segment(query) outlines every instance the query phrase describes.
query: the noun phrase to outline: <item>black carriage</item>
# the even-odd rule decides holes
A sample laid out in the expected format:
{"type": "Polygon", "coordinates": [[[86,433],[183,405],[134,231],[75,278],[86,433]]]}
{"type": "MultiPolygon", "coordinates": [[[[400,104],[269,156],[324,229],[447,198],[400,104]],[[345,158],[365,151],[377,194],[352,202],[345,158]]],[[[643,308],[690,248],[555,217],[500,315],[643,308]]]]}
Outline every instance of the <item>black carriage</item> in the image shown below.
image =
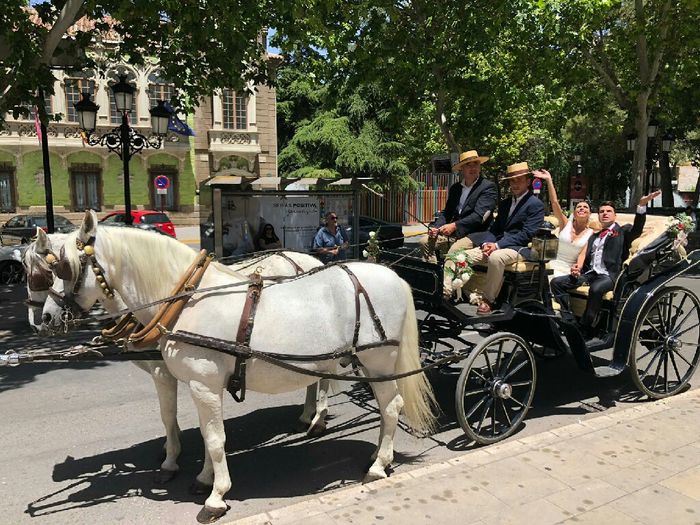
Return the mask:
{"type": "MultiPolygon", "coordinates": [[[[499,300],[502,307],[488,315],[477,315],[475,306],[465,302],[454,303],[443,299],[442,267],[404,253],[383,252],[382,259],[409,283],[413,290],[416,308],[426,313],[420,325],[421,347],[426,365],[452,355],[464,363],[457,383],[455,403],[459,423],[469,438],[480,444],[489,444],[502,440],[516,432],[525,417],[533,399],[537,377],[535,356],[552,357],[567,354],[572,356],[579,367],[597,377],[609,377],[627,372],[641,393],[655,400],[678,393],[686,388],[700,360],[700,300],[690,289],[670,283],[677,277],[700,271],[700,250],[692,252],[685,258],[679,256],[671,238],[663,234],[629,260],[616,282],[614,290],[606,295],[599,317],[600,337],[584,338],[575,320],[555,310],[548,287],[549,270],[544,256],[537,262],[518,263],[508,267],[499,300]],[[612,351],[612,358],[605,364],[594,366],[600,359],[592,353],[605,350],[612,351]]],[[[572,296],[572,308],[580,313],[585,305],[587,289],[577,289],[572,296]]],[[[476,267],[475,278],[479,278],[480,268],[476,267]]]]}

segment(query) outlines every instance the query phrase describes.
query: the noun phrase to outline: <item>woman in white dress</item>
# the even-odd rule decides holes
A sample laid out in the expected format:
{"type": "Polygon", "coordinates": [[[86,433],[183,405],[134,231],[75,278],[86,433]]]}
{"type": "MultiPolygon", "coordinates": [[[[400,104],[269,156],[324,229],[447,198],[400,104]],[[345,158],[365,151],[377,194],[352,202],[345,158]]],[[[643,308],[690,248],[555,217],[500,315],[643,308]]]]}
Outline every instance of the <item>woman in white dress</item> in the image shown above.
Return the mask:
{"type": "Polygon", "coordinates": [[[547,170],[542,169],[533,171],[533,176],[546,181],[550,201],[552,206],[552,210],[559,223],[560,232],[558,236],[559,242],[557,258],[549,262],[549,266],[554,272],[550,279],[564,275],[569,275],[572,266],[576,264],[580,253],[584,250],[593,231],[589,225],[591,210],[589,203],[584,201],[577,204],[570,218],[565,216],[559,202],[551,175],[547,170]]]}

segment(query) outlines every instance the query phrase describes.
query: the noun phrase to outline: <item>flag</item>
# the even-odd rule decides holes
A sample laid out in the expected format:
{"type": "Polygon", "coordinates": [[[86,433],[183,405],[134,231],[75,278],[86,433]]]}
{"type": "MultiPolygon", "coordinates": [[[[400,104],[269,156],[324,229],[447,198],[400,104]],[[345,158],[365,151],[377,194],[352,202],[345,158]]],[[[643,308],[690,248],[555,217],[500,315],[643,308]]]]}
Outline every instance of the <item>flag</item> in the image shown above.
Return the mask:
{"type": "Polygon", "coordinates": [[[36,133],[39,141],[40,146],[42,142],[42,137],[40,120],[37,106],[34,106],[34,116],[36,133]]]}
{"type": "Polygon", "coordinates": [[[164,107],[169,110],[171,114],[168,125],[168,129],[173,132],[181,135],[188,136],[195,136],[194,131],[183,121],[178,117],[175,111],[172,107],[168,102],[164,102],[164,107]]]}

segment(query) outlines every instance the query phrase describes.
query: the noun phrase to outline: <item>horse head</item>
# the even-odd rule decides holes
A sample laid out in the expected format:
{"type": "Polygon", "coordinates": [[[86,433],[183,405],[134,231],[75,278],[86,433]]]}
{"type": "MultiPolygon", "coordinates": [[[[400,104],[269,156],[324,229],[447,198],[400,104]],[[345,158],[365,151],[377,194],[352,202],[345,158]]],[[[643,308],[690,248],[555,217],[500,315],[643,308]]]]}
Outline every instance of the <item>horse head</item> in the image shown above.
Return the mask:
{"type": "Polygon", "coordinates": [[[42,310],[50,289],[54,281],[54,275],[52,271],[52,265],[57,259],[54,250],[58,250],[63,245],[65,234],[53,234],[49,236],[41,228],[37,228],[36,240],[29,244],[22,257],[22,263],[25,269],[27,294],[28,320],[33,330],[40,331],[42,310]]]}

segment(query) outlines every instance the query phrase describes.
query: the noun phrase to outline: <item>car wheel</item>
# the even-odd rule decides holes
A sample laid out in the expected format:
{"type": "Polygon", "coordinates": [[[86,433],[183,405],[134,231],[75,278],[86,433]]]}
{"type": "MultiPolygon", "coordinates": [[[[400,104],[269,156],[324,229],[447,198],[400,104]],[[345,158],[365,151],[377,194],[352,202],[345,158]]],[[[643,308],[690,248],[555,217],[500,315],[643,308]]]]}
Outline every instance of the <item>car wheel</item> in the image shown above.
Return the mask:
{"type": "Polygon", "coordinates": [[[0,265],[0,284],[18,284],[24,282],[25,274],[23,267],[19,262],[13,261],[8,261],[0,265]]]}

